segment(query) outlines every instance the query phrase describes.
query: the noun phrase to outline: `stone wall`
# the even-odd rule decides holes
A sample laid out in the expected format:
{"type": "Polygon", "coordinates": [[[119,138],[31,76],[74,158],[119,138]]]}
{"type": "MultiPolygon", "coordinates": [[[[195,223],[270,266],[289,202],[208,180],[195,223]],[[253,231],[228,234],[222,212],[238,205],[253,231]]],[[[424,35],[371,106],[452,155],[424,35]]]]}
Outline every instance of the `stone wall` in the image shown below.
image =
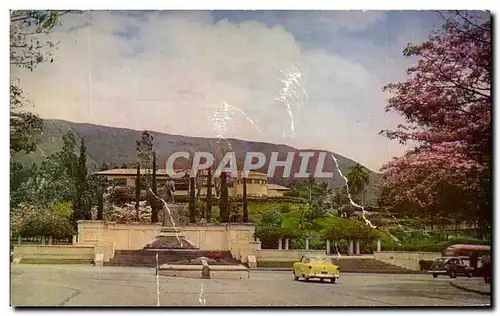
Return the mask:
{"type": "Polygon", "coordinates": [[[257,262],[269,261],[282,262],[289,262],[287,261],[294,262],[299,261],[303,255],[307,254],[316,255],[324,255],[326,254],[325,250],[303,250],[299,249],[295,250],[287,250],[265,249],[255,250],[254,249],[253,254],[256,258],[257,262]]]}
{"type": "MultiPolygon", "coordinates": [[[[141,249],[148,243],[155,239],[162,226],[160,223],[121,223],[101,221],[78,221],[78,244],[84,243],[100,241],[114,244],[114,249],[119,250],[137,250],[141,249]]],[[[193,242],[201,250],[230,251],[236,259],[240,259],[243,252],[250,247],[255,229],[253,225],[249,224],[206,224],[204,225],[195,225],[179,226],[179,228],[189,241],[193,242]]]]}
{"type": "Polygon", "coordinates": [[[400,251],[402,252],[394,251],[384,251],[380,252],[374,252],[374,258],[381,261],[416,271],[420,270],[419,260],[434,260],[441,257],[441,253],[437,252],[408,252],[400,251]]]}
{"type": "Polygon", "coordinates": [[[60,259],[83,260],[87,260],[90,262],[94,257],[94,246],[88,245],[16,245],[14,248],[14,258],[37,260],[44,259],[60,259]]]}

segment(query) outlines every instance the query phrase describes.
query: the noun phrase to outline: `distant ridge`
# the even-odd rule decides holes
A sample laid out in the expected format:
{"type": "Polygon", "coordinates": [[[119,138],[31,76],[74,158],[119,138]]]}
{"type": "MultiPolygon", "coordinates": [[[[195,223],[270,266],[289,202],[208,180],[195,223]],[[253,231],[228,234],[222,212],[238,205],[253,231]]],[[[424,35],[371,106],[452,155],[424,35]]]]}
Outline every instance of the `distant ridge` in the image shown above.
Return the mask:
{"type": "MultiPolygon", "coordinates": [[[[136,140],[140,139],[142,131],[125,128],[110,127],[86,123],[76,123],[60,120],[44,120],[44,126],[41,144],[38,151],[28,155],[18,154],[12,159],[25,164],[40,163],[44,158],[60,150],[62,143],[62,134],[72,130],[80,137],[85,138],[89,160],[89,167],[98,168],[105,162],[110,168],[115,164],[118,168],[124,163],[131,168],[136,160],[136,140]]],[[[323,172],[333,172],[333,177],[329,179],[320,179],[328,182],[334,187],[345,185],[344,179],[337,172],[334,161],[331,157],[332,152],[322,150],[304,149],[298,149],[285,145],[228,138],[236,155],[238,163],[241,169],[246,152],[263,152],[269,161],[272,152],[279,152],[278,159],[285,160],[288,152],[295,152],[294,160],[291,170],[291,175],[299,171],[300,165],[299,151],[327,152],[323,172]]],[[[150,131],[154,138],[154,144],[159,163],[163,164],[172,153],[180,151],[194,152],[199,151],[208,151],[209,145],[215,146],[218,139],[212,138],[194,137],[168,134],[150,131]]],[[[377,186],[382,175],[369,170],[370,180],[365,197],[365,202],[373,202],[376,197],[377,186]]],[[[356,165],[356,162],[343,156],[333,153],[338,162],[340,169],[345,176],[350,166],[356,165]]],[[[282,177],[282,168],[277,168],[274,176],[269,182],[287,186],[292,179],[282,177]]],[[[314,173],[316,167],[318,154],[309,161],[307,172],[314,173]]],[[[267,172],[268,160],[265,165],[258,171],[267,172]]]]}

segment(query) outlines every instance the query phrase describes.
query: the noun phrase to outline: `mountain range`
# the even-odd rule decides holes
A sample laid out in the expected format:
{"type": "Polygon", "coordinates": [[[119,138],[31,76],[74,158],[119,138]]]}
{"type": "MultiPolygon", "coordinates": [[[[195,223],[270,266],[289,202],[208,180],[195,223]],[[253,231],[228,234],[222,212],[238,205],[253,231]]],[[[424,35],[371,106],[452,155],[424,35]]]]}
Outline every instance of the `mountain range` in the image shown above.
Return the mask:
{"type": "MultiPolygon", "coordinates": [[[[136,141],[140,139],[142,131],[124,128],[111,127],[85,123],[77,123],[60,120],[46,120],[44,124],[41,143],[37,151],[29,154],[18,153],[11,159],[26,164],[39,163],[46,157],[60,150],[62,146],[62,135],[71,130],[78,136],[84,138],[87,147],[89,166],[91,170],[96,170],[104,163],[111,168],[118,168],[125,164],[130,168],[135,168],[136,154],[136,141]]],[[[328,151],[308,149],[297,149],[287,145],[243,140],[229,138],[228,141],[236,154],[238,167],[242,166],[247,152],[262,152],[266,157],[266,164],[258,171],[267,173],[271,152],[278,152],[278,160],[285,160],[288,152],[294,152],[294,158],[291,170],[291,175],[299,171],[301,162],[299,152],[309,151],[317,153],[309,161],[307,172],[311,173],[315,172],[319,152],[326,152],[326,158],[324,164],[323,172],[333,172],[333,178],[321,178],[317,180],[329,182],[333,188],[345,185],[345,180],[339,175],[334,161],[331,156],[333,154],[338,162],[339,168],[343,175],[346,175],[350,167],[354,166],[356,162],[343,156],[328,151]]],[[[205,151],[217,154],[213,152],[220,140],[215,138],[194,137],[168,134],[149,131],[154,138],[154,146],[160,167],[163,168],[168,157],[175,152],[184,151],[192,153],[198,151],[205,151]]],[[[366,189],[365,203],[371,203],[375,201],[377,194],[377,188],[381,178],[381,174],[372,171],[365,167],[369,174],[370,181],[366,189]]],[[[278,167],[273,177],[268,182],[288,186],[292,179],[283,177],[283,168],[278,167]]],[[[178,158],[176,167],[187,167],[178,158]]]]}

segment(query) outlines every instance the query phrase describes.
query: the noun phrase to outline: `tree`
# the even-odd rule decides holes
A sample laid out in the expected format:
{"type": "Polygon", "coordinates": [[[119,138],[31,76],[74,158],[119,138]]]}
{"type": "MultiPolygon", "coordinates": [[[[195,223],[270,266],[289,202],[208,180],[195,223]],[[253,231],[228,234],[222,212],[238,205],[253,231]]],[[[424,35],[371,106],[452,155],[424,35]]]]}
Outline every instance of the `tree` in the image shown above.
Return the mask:
{"type": "Polygon", "coordinates": [[[261,215],[261,219],[256,226],[255,233],[256,237],[260,238],[264,242],[267,240],[276,240],[282,237],[281,234],[282,217],[278,210],[274,209],[266,209],[261,215]]]}
{"type": "Polygon", "coordinates": [[[190,184],[189,191],[190,198],[189,201],[189,217],[190,223],[196,223],[196,197],[195,190],[196,192],[195,185],[195,177],[190,177],[189,180],[189,186],[190,184]]]}
{"type": "Polygon", "coordinates": [[[310,207],[310,209],[307,213],[307,219],[312,222],[314,219],[325,216],[326,214],[327,207],[325,202],[330,195],[332,191],[329,187],[327,182],[316,181],[312,176],[307,179],[294,182],[292,185],[291,189],[287,194],[287,196],[299,197],[307,200],[310,207]]]}
{"type": "Polygon", "coordinates": [[[213,187],[215,191],[215,197],[218,198],[220,197],[221,193],[221,178],[219,177],[214,177],[212,178],[213,182],[213,187]]]}
{"type": "Polygon", "coordinates": [[[394,159],[382,168],[384,174],[383,185],[389,193],[387,197],[396,208],[403,203],[411,203],[418,211],[431,210],[434,217],[463,215],[471,222],[479,225],[484,233],[491,224],[490,206],[491,194],[492,133],[491,124],[491,83],[492,73],[491,18],[458,11],[450,16],[444,16],[445,22],[441,30],[430,35],[429,40],[419,45],[408,45],[404,52],[405,56],[419,57],[419,62],[408,70],[409,77],[406,82],[388,84],[384,89],[391,94],[386,110],[397,112],[405,118],[406,124],[400,125],[397,131],[382,131],[388,138],[399,140],[402,144],[411,141],[418,145],[402,157],[394,159]]]}
{"type": "Polygon", "coordinates": [[[55,238],[67,238],[77,233],[76,232],[70,220],[64,217],[53,214],[47,211],[42,211],[36,213],[29,217],[24,218],[19,228],[18,233],[23,236],[34,237],[42,236],[49,237],[51,236],[55,238]]]}
{"type": "MultiPolygon", "coordinates": [[[[59,17],[70,11],[26,10],[16,10],[11,12],[10,23],[10,65],[21,68],[27,68],[33,71],[38,64],[49,61],[53,63],[52,51],[56,44],[48,40],[44,41],[43,38],[52,28],[59,24],[59,17]]],[[[23,151],[29,153],[35,150],[40,140],[40,136],[43,128],[43,121],[39,116],[23,109],[30,106],[29,102],[25,97],[18,78],[11,77],[10,88],[10,155],[23,151]]]]}
{"type": "Polygon", "coordinates": [[[219,203],[220,217],[220,221],[224,223],[228,223],[229,221],[229,207],[228,194],[227,175],[225,172],[221,172],[220,179],[220,194],[219,203]]]}
{"type": "Polygon", "coordinates": [[[114,205],[120,206],[124,206],[125,204],[135,202],[136,200],[136,195],[137,191],[135,191],[136,187],[135,188],[129,187],[116,187],[111,190],[111,191],[108,197],[109,202],[114,205]]]}
{"type": "Polygon", "coordinates": [[[152,207],[151,220],[154,223],[159,221],[158,213],[159,211],[157,194],[157,190],[156,169],[156,155],[154,151],[153,152],[153,161],[152,182],[152,188],[153,194],[151,206],[152,207]]]}
{"type": "Polygon", "coordinates": [[[332,218],[325,222],[322,228],[322,234],[324,238],[331,240],[341,241],[360,240],[371,240],[377,236],[376,230],[362,222],[357,220],[352,220],[340,218],[332,218]]]}
{"type": "Polygon", "coordinates": [[[99,172],[100,171],[104,171],[109,170],[109,166],[105,163],[103,162],[101,165],[99,172]]]}
{"type": "Polygon", "coordinates": [[[350,193],[356,196],[362,195],[361,201],[363,205],[364,190],[366,186],[369,182],[369,174],[364,167],[358,163],[349,169],[349,171],[346,176],[348,180],[348,184],[349,192],[350,193]]]}
{"type": "Polygon", "coordinates": [[[15,209],[22,203],[28,202],[31,203],[37,199],[33,196],[36,191],[34,189],[37,185],[37,181],[39,177],[39,173],[37,165],[35,164],[28,168],[17,162],[11,162],[10,167],[10,208],[11,210],[15,209]]]}
{"type": "Polygon", "coordinates": [[[90,201],[89,189],[87,175],[87,168],[86,164],[87,160],[86,153],[86,148],[84,139],[82,137],[80,147],[80,155],[79,155],[77,167],[75,171],[75,196],[73,200],[73,208],[75,212],[75,220],[91,219],[90,209],[91,208],[90,201]]]}
{"type": "Polygon", "coordinates": [[[72,203],[70,202],[56,202],[49,207],[48,210],[49,213],[54,215],[68,219],[72,219],[74,211],[72,207],[72,203]]]}
{"type": "Polygon", "coordinates": [[[247,191],[247,178],[245,177],[242,178],[243,182],[243,222],[248,222],[248,210],[247,191]]]}
{"type": "MultiPolygon", "coordinates": [[[[147,131],[143,131],[141,135],[141,139],[136,142],[137,158],[143,169],[144,169],[148,172],[153,169],[153,143],[154,139],[152,135],[147,131]]],[[[148,185],[149,188],[149,180],[146,176],[148,185]]]]}
{"type": "MultiPolygon", "coordinates": [[[[76,186],[76,175],[79,158],[75,151],[76,143],[76,137],[74,133],[70,131],[63,135],[63,145],[60,151],[46,158],[38,169],[35,179],[31,179],[34,185],[30,189],[32,195],[31,203],[40,207],[45,208],[56,202],[66,202],[70,201],[74,202],[76,186]]],[[[78,211],[74,207],[75,212],[78,211]]]]}
{"type": "Polygon", "coordinates": [[[138,220],[139,218],[139,211],[141,192],[141,179],[140,168],[140,164],[141,163],[137,162],[137,170],[135,182],[135,207],[137,218],[138,220]]]}
{"type": "Polygon", "coordinates": [[[122,163],[120,168],[123,169],[127,169],[127,164],[126,163],[122,163]]]}
{"type": "Polygon", "coordinates": [[[206,205],[206,219],[209,224],[211,222],[212,214],[212,172],[211,168],[207,168],[207,186],[206,205]]]}

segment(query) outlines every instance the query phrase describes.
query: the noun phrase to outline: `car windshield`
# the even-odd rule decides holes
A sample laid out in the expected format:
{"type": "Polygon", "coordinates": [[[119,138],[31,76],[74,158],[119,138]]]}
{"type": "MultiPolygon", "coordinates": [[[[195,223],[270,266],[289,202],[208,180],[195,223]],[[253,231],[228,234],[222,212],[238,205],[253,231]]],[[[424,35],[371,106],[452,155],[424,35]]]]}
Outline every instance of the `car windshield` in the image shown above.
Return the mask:
{"type": "Polygon", "coordinates": [[[311,257],[311,262],[316,263],[331,263],[331,259],[327,257],[311,257]]]}

